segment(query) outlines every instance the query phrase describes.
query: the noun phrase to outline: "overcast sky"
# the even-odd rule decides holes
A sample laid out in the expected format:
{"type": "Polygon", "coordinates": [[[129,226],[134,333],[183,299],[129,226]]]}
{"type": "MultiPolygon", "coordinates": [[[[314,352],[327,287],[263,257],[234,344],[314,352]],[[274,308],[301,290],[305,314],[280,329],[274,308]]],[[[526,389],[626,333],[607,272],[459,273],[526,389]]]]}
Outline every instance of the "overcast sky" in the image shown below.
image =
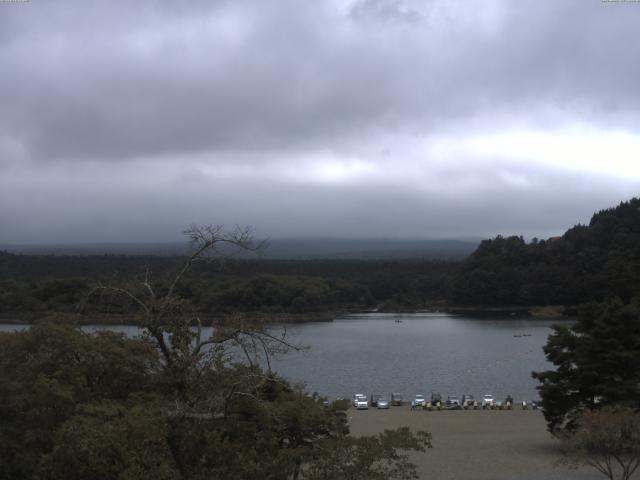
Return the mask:
{"type": "Polygon", "coordinates": [[[429,237],[490,236],[513,233],[543,237],[559,234],[577,222],[588,222],[592,212],[640,195],[640,3],[593,0],[442,0],[227,0],[118,0],[98,1],[33,0],[0,2],[0,243],[47,243],[175,240],[190,222],[253,225],[260,236],[429,237]]]}

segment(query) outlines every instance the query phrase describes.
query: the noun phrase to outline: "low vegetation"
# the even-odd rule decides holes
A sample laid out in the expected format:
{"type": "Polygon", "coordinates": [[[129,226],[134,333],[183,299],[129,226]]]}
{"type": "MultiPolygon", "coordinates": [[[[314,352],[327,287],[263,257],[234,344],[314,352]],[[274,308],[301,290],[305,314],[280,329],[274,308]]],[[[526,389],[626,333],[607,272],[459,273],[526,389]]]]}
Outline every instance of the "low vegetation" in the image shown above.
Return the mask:
{"type": "Polygon", "coordinates": [[[594,468],[610,480],[629,480],[637,470],[640,465],[640,415],[636,410],[615,405],[611,405],[598,410],[584,412],[579,418],[573,431],[564,433],[560,436],[561,444],[564,456],[561,462],[571,468],[576,468],[583,464],[594,468]]]}

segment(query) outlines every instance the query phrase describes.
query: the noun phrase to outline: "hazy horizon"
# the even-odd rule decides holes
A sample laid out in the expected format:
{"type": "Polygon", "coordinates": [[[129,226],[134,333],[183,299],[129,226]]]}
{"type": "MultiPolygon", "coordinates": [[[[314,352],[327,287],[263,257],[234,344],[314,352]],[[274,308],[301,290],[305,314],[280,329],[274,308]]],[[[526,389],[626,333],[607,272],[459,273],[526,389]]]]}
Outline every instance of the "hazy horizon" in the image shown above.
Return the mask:
{"type": "MultiPolygon", "coordinates": [[[[426,259],[459,260],[474,252],[481,239],[378,239],[314,238],[268,238],[259,253],[233,252],[235,258],[260,259],[387,259],[391,260],[414,259],[426,259]]],[[[191,249],[187,241],[182,242],[146,243],[90,243],[68,244],[0,244],[0,251],[17,254],[36,255],[55,255],[59,256],[74,255],[86,256],[111,254],[120,255],[139,255],[168,256],[183,255],[191,249]]]]}

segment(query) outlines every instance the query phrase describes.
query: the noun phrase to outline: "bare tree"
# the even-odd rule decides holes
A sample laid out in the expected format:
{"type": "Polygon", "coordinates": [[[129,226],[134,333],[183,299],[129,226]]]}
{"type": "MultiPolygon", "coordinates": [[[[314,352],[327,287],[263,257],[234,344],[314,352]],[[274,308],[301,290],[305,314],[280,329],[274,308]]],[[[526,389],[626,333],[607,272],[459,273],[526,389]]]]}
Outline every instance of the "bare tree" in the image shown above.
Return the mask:
{"type": "Polygon", "coordinates": [[[328,409],[321,406],[317,397],[308,395],[271,372],[270,358],[273,354],[300,348],[288,342],[284,328],[280,333],[237,315],[214,324],[211,335],[205,336],[198,312],[181,294],[180,285],[197,262],[222,261],[237,252],[252,252],[261,249],[253,241],[250,229],[237,228],[229,232],[221,226],[191,226],[185,233],[191,241],[191,250],[168,282],[154,282],[148,267],[139,281],[126,286],[100,285],[94,291],[114,294],[129,300],[139,313],[139,323],[147,338],[156,345],[160,362],[150,360],[154,389],[152,397],[158,406],[162,422],[159,434],[163,455],[169,453],[180,479],[223,478],[248,478],[232,472],[259,472],[258,478],[417,478],[415,465],[410,463],[406,451],[421,451],[430,446],[430,437],[424,432],[412,433],[408,428],[390,431],[372,438],[349,439],[346,417],[337,403],[328,409]]]}
{"type": "MultiPolygon", "coordinates": [[[[264,328],[260,322],[246,320],[240,315],[232,315],[214,324],[212,334],[207,337],[203,337],[203,325],[198,311],[179,294],[179,286],[189,271],[199,262],[215,262],[222,263],[228,258],[241,252],[260,252],[266,244],[254,242],[251,228],[236,227],[228,232],[222,225],[191,225],[184,233],[189,239],[190,251],[165,288],[156,288],[148,267],[139,283],[127,286],[99,285],[93,291],[109,293],[128,298],[138,309],[140,326],[157,346],[168,370],[174,373],[175,385],[178,391],[185,389],[190,369],[201,366],[206,355],[210,367],[227,364],[231,358],[229,352],[231,348],[236,355],[239,351],[250,368],[259,362],[264,362],[268,374],[271,370],[270,356],[300,347],[288,343],[285,328],[277,335],[264,328]]],[[[240,389],[237,384],[231,388],[233,395],[241,395],[240,389]]]]}
{"type": "Polygon", "coordinates": [[[169,402],[166,413],[168,446],[183,478],[188,478],[191,467],[186,459],[190,456],[188,445],[190,430],[186,427],[193,422],[214,422],[226,419],[234,402],[249,398],[260,402],[262,393],[269,385],[283,383],[271,371],[270,357],[274,354],[301,348],[287,342],[286,329],[277,334],[256,321],[248,321],[238,314],[214,324],[211,335],[203,336],[203,324],[197,309],[181,296],[179,286],[193,266],[200,262],[214,262],[223,263],[225,259],[240,252],[258,252],[265,246],[254,241],[251,229],[237,227],[229,232],[220,225],[192,225],[184,233],[190,240],[190,251],[167,284],[158,286],[152,279],[151,270],[147,268],[141,280],[127,286],[99,285],[93,291],[124,297],[137,307],[140,325],[145,336],[157,346],[164,364],[162,379],[169,402]]]}
{"type": "Polygon", "coordinates": [[[640,414],[629,408],[622,406],[610,405],[594,411],[586,411],[580,416],[575,431],[562,434],[560,438],[564,456],[560,462],[572,468],[576,468],[581,465],[587,465],[593,467],[610,480],[629,480],[640,465],[640,414]]]}

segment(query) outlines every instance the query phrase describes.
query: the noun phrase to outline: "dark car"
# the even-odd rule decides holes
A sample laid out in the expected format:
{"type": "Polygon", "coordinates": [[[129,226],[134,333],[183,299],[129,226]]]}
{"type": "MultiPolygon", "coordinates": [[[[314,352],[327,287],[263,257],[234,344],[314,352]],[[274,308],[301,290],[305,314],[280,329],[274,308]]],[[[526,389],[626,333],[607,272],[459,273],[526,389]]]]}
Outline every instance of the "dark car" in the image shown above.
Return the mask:
{"type": "Polygon", "coordinates": [[[503,408],[510,409],[513,407],[514,401],[513,397],[511,395],[507,395],[507,396],[504,402],[503,403],[503,408]]]}
{"type": "Polygon", "coordinates": [[[395,406],[399,406],[403,405],[403,398],[401,394],[397,393],[392,393],[391,396],[391,404],[395,406]]]}
{"type": "Polygon", "coordinates": [[[436,407],[438,403],[439,402],[442,406],[443,401],[442,400],[442,395],[438,393],[432,393],[431,396],[431,402],[432,406],[436,407]]]}

